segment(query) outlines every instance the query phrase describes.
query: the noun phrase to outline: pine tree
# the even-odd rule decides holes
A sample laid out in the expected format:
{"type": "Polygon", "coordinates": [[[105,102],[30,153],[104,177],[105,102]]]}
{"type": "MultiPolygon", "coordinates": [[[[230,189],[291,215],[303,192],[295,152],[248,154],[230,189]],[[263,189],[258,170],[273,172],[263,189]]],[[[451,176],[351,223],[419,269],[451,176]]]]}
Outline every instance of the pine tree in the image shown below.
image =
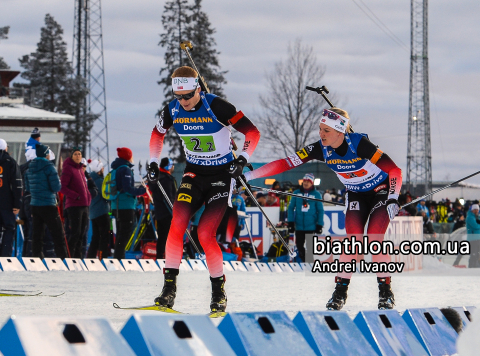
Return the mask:
{"type": "MultiPolygon", "coordinates": [[[[226,72],[221,72],[218,57],[219,53],[215,48],[216,43],[213,37],[215,30],[211,26],[207,16],[201,9],[201,0],[195,0],[193,5],[188,4],[187,0],[173,0],[166,3],[162,17],[162,24],[165,31],[161,36],[160,46],[165,47],[165,66],[160,69],[161,80],[157,83],[162,86],[165,98],[162,104],[162,108],[170,102],[173,98],[171,87],[171,75],[176,68],[186,65],[191,66],[189,60],[180,48],[180,43],[187,40],[192,42],[194,49],[191,54],[196,65],[212,93],[224,97],[222,85],[226,83],[224,76],[226,72]]],[[[181,140],[175,131],[171,129],[167,133],[165,140],[170,146],[169,155],[178,162],[185,162],[185,157],[181,140]]],[[[160,110],[156,115],[160,115],[160,110]]]]}
{"type": "Polygon", "coordinates": [[[63,40],[63,29],[54,19],[51,15],[47,14],[45,18],[45,27],[41,27],[41,35],[36,51],[19,59],[21,66],[26,70],[20,75],[25,79],[30,81],[29,86],[43,93],[43,108],[52,112],[69,114],[76,116],[76,121],[65,123],[65,145],[70,146],[81,146],[85,148],[89,140],[89,132],[96,117],[86,112],[85,108],[88,91],[85,80],[80,77],[74,77],[72,65],[68,60],[66,44],[63,40]]]}
{"type": "MultiPolygon", "coordinates": [[[[162,38],[158,44],[166,49],[164,57],[165,63],[165,67],[160,68],[160,74],[161,78],[157,83],[162,86],[165,99],[162,104],[162,108],[157,113],[158,117],[162,109],[166,105],[174,98],[171,89],[171,76],[174,70],[179,66],[188,65],[188,60],[183,53],[179,45],[183,41],[187,39],[185,34],[187,23],[183,20],[187,18],[190,9],[187,0],[173,0],[166,3],[162,17],[162,24],[165,32],[159,36],[162,38]]],[[[177,162],[185,162],[185,156],[182,147],[181,140],[175,130],[169,130],[165,137],[165,142],[170,145],[170,149],[169,154],[174,157],[177,162]]]]}
{"type": "Polygon", "coordinates": [[[225,98],[222,85],[226,83],[225,75],[228,71],[221,71],[218,58],[220,53],[216,48],[216,42],[213,36],[216,31],[211,25],[206,13],[202,11],[201,6],[202,0],[194,0],[194,4],[192,8],[191,20],[186,31],[187,39],[193,43],[193,51],[191,51],[191,55],[199,71],[207,83],[210,92],[218,96],[225,98]]]}
{"type": "MultiPolygon", "coordinates": [[[[0,27],[0,40],[3,39],[8,39],[9,26],[4,26],[6,27],[0,27]]],[[[3,57],[0,56],[0,69],[10,69],[10,68],[6,62],[4,61],[3,57]]]]}

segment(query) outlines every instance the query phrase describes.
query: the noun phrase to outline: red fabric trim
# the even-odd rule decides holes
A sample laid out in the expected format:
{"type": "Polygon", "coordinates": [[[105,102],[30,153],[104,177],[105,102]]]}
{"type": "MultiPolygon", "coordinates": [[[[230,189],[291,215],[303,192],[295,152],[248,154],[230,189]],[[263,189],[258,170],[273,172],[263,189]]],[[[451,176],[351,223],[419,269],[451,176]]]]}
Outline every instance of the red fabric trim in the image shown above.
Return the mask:
{"type": "Polygon", "coordinates": [[[244,117],[244,115],[242,111],[238,111],[236,115],[232,117],[229,121],[230,124],[233,125],[237,123],[240,119],[244,117]]]}

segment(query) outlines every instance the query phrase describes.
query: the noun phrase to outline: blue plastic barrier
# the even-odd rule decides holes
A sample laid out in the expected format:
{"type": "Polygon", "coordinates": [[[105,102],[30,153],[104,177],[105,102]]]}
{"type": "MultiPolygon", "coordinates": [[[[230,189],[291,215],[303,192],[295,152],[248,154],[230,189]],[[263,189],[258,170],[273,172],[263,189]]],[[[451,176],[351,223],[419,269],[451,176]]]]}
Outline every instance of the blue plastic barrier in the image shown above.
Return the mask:
{"type": "Polygon", "coordinates": [[[283,311],[276,311],[272,312],[236,313],[229,313],[219,325],[218,329],[224,336],[234,351],[239,356],[255,355],[258,356],[264,355],[269,356],[273,355],[278,356],[287,355],[285,356],[299,355],[306,356],[315,355],[315,353],[293,323],[283,311]]]}
{"type": "Polygon", "coordinates": [[[317,355],[327,356],[348,355],[369,356],[376,355],[374,350],[364,337],[360,331],[350,318],[346,312],[336,311],[312,312],[314,311],[304,311],[298,313],[293,320],[294,324],[302,334],[310,346],[317,355]]]}
{"type": "Polygon", "coordinates": [[[404,313],[402,317],[417,338],[426,349],[430,355],[435,356],[452,355],[456,353],[456,345],[455,345],[458,335],[438,308],[427,308],[423,309],[420,308],[416,309],[407,309],[404,313]]]}
{"type": "Polygon", "coordinates": [[[138,356],[163,355],[203,355],[234,356],[235,354],[223,336],[213,324],[209,317],[205,315],[148,315],[134,314],[127,322],[120,332],[138,356]]]}
{"type": "Polygon", "coordinates": [[[378,310],[374,311],[363,311],[358,313],[354,320],[354,322],[359,329],[378,354],[387,356],[394,355],[406,355],[419,356],[428,355],[428,353],[396,310],[378,310]]]}
{"type": "Polygon", "coordinates": [[[135,356],[134,352],[123,338],[112,327],[108,320],[104,318],[60,317],[11,317],[0,331],[0,351],[5,356],[56,355],[68,356],[85,355],[108,356],[112,355],[125,356],[135,356]]]}
{"type": "Polygon", "coordinates": [[[470,320],[472,315],[476,309],[477,308],[473,306],[469,306],[467,307],[452,307],[452,309],[456,310],[459,314],[462,319],[464,329],[468,324],[472,323],[471,322],[470,320]]]}

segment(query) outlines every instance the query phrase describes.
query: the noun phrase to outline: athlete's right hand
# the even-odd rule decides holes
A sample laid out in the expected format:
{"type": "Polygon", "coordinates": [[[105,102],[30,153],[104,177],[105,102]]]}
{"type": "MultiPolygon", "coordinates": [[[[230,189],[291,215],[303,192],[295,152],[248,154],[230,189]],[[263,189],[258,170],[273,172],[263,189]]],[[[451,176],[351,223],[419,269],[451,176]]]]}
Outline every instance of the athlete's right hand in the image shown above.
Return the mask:
{"type": "Polygon", "coordinates": [[[232,178],[236,179],[240,176],[242,175],[243,169],[247,163],[248,163],[246,158],[241,155],[233,161],[229,169],[229,172],[232,177],[232,178]]]}
{"type": "Polygon", "coordinates": [[[148,180],[154,182],[158,180],[159,175],[159,171],[158,164],[155,162],[151,162],[147,169],[148,175],[147,173],[148,180]]]}
{"type": "Polygon", "coordinates": [[[386,203],[386,206],[387,210],[390,220],[393,220],[398,213],[400,209],[400,205],[397,199],[388,199],[386,203]]]}
{"type": "Polygon", "coordinates": [[[236,178],[236,189],[238,190],[244,187],[240,179],[246,184],[247,188],[251,191],[251,187],[250,186],[247,182],[247,180],[246,178],[243,174],[236,178]]]}

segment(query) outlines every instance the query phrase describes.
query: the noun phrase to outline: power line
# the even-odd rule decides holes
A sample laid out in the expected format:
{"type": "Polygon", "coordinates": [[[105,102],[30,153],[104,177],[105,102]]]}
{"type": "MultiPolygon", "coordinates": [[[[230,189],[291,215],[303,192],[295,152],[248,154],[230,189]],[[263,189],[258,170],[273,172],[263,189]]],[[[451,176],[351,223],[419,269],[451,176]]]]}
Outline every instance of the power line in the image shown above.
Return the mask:
{"type": "Polygon", "coordinates": [[[370,14],[365,11],[356,1],[357,0],[352,0],[357,7],[370,19],[371,19],[374,24],[378,27],[389,37],[398,45],[408,52],[410,52],[409,47],[389,29],[373,12],[362,0],[359,0],[363,5],[370,13],[370,14]]]}

